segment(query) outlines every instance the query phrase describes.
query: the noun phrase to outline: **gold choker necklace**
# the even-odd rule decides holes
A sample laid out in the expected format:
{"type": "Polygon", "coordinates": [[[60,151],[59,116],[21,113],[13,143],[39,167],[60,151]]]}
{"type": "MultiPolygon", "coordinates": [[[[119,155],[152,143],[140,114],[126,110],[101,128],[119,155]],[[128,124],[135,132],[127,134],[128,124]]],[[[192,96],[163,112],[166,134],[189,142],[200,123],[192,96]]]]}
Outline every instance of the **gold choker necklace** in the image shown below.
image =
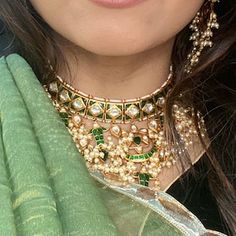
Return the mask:
{"type": "Polygon", "coordinates": [[[58,81],[52,82],[49,86],[49,90],[51,93],[55,93],[59,95],[58,100],[65,105],[70,105],[67,107],[79,113],[82,117],[90,119],[104,122],[109,123],[129,123],[135,121],[142,121],[153,117],[162,110],[160,109],[164,104],[164,99],[168,91],[172,85],[172,72],[170,72],[167,81],[159,88],[152,93],[135,99],[124,99],[120,100],[116,99],[110,99],[95,97],[89,94],[87,94],[75,89],[70,85],[62,80],[61,77],[57,76],[58,81]],[[58,82],[60,83],[62,88],[59,93],[58,86],[58,82]]]}
{"type": "MultiPolygon", "coordinates": [[[[57,76],[55,80],[49,84],[44,86],[55,107],[58,111],[65,123],[75,142],[78,149],[85,159],[88,169],[95,172],[97,171],[103,174],[105,179],[115,184],[124,185],[131,183],[141,184],[149,187],[154,190],[160,190],[160,183],[158,177],[163,167],[169,168],[176,163],[176,157],[175,150],[169,146],[165,138],[163,127],[165,121],[163,111],[166,95],[171,89],[173,81],[171,72],[166,82],[158,89],[151,94],[136,99],[116,100],[98,98],[84,93],[75,89],[70,85],[57,76]],[[121,128],[120,124],[129,124],[127,129],[121,128]],[[145,121],[145,125],[140,127],[140,121],[145,121]]],[[[196,134],[191,117],[192,110],[190,107],[184,108],[179,105],[175,104],[173,108],[173,114],[175,119],[176,127],[185,146],[192,144],[192,134],[196,134]]]]}

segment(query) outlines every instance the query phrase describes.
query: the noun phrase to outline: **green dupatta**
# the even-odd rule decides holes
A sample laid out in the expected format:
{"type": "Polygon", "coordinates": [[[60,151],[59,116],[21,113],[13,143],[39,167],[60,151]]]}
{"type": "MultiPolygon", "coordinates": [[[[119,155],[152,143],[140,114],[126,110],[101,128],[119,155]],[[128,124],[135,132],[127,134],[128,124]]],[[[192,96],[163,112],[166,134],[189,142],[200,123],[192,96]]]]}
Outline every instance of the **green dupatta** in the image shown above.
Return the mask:
{"type": "Polygon", "coordinates": [[[165,192],[158,192],[156,196],[149,188],[138,185],[133,185],[129,187],[113,186],[105,181],[98,173],[89,173],[83,158],[77,149],[70,135],[29,65],[22,57],[16,54],[0,58],[0,165],[0,236],[29,236],[36,235],[44,236],[77,235],[104,236],[123,235],[127,236],[162,235],[168,236],[199,235],[225,235],[218,232],[205,229],[201,222],[179,202],[165,192]]]}

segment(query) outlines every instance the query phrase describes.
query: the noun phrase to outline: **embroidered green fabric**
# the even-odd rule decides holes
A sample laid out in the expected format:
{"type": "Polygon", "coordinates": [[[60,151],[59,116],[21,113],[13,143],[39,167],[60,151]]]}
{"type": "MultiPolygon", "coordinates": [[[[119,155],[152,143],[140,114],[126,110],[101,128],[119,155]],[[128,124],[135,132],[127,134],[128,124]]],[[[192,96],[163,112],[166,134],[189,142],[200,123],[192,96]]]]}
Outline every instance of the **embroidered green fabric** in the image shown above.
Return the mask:
{"type": "Polygon", "coordinates": [[[138,185],[133,185],[128,187],[114,186],[106,182],[99,173],[89,173],[83,158],[77,149],[69,133],[28,63],[19,54],[12,54],[0,59],[0,168],[0,235],[15,236],[30,236],[35,235],[46,236],[75,235],[104,236],[121,235],[130,236],[137,235],[142,236],[163,235],[168,236],[199,235],[224,235],[224,234],[205,228],[195,215],[194,215],[181,204],[168,194],[160,191],[156,194],[146,187],[138,185]]]}

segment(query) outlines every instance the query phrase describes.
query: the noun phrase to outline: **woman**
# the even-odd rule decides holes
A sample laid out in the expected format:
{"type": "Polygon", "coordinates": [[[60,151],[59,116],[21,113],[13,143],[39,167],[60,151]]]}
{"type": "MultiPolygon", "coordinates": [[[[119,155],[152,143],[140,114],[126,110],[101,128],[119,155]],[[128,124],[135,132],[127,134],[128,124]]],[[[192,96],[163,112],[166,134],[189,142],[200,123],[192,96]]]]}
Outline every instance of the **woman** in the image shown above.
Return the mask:
{"type": "Polygon", "coordinates": [[[1,217],[0,231],[2,235],[179,235],[236,235],[236,210],[234,146],[235,138],[235,89],[233,81],[235,77],[235,32],[236,6],[233,0],[193,0],[189,1],[125,0],[119,1],[103,0],[69,1],[24,0],[18,1],[2,0],[0,4],[0,14],[6,27],[9,44],[3,51],[0,65],[1,157],[1,217]]]}

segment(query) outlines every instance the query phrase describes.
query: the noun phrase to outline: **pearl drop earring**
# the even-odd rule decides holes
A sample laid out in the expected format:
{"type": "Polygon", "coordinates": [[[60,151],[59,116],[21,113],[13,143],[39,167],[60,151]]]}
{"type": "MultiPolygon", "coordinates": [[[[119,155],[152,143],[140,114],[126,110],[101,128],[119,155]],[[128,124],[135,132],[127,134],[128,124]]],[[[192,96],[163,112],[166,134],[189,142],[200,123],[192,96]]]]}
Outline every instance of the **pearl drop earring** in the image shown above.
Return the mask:
{"type": "Polygon", "coordinates": [[[189,28],[193,32],[189,40],[193,42],[193,47],[191,52],[188,56],[188,62],[185,68],[186,72],[189,73],[191,72],[193,67],[195,67],[198,63],[203,50],[208,47],[212,47],[213,45],[212,39],[213,35],[213,30],[215,29],[219,29],[219,24],[217,21],[217,15],[214,10],[214,6],[216,2],[219,2],[219,0],[207,0],[204,4],[200,11],[198,11],[189,28]]]}

